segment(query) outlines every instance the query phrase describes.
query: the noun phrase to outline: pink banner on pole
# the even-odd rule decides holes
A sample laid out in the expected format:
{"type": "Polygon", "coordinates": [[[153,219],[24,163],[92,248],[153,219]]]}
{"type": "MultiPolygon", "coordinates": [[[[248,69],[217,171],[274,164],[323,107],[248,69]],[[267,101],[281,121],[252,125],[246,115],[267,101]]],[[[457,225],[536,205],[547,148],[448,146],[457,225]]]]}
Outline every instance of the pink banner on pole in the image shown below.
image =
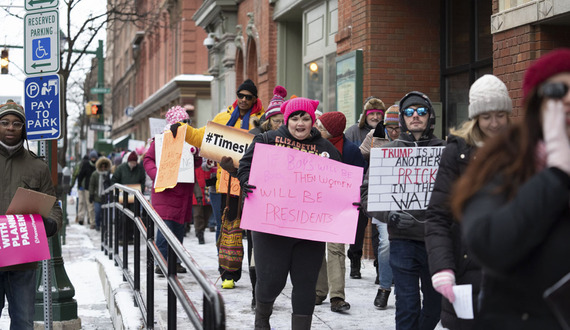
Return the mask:
{"type": "Polygon", "coordinates": [[[352,203],[360,201],[360,187],[363,175],[363,169],[326,158],[292,149],[258,143],[255,147],[251,168],[249,183],[257,187],[245,200],[241,223],[241,228],[273,234],[318,241],[350,244],[354,243],[359,210],[352,203]]]}
{"type": "Polygon", "coordinates": [[[31,214],[21,215],[0,215],[0,267],[4,267],[24,263],[50,259],[51,258],[44,226],[42,218],[39,214],[31,214]]]}

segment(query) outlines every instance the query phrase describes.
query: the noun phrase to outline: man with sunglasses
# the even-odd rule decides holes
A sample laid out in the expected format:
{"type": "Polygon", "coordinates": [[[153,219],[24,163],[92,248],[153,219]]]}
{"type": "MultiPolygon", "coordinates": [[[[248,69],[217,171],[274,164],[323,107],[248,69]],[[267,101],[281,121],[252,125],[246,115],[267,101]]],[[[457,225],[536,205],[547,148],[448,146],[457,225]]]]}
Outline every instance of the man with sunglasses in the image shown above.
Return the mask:
{"type": "MultiPolygon", "coordinates": [[[[224,111],[217,114],[212,121],[219,124],[244,129],[248,131],[254,128],[254,121],[259,121],[264,113],[264,111],[261,101],[257,96],[257,88],[252,80],[247,79],[237,88],[236,101],[224,111]]],[[[186,129],[186,135],[185,139],[187,143],[200,148],[202,143],[206,127],[196,128],[179,122],[171,125],[171,131],[175,137],[178,127],[182,124],[186,129]]],[[[233,289],[236,283],[241,277],[241,269],[232,272],[225,270],[220,267],[219,269],[222,279],[222,289],[233,289]]],[[[225,208],[226,194],[220,194],[219,180],[222,168],[218,166],[217,180],[216,185],[216,193],[210,193],[212,208],[216,208],[221,212],[225,208]]],[[[230,201],[228,218],[233,219],[237,218],[238,201],[238,197],[231,196],[230,201]]],[[[218,232],[220,227],[218,223],[218,232]]]]}
{"type": "MultiPolygon", "coordinates": [[[[25,123],[25,114],[23,108],[9,99],[6,104],[0,105],[0,174],[0,214],[4,215],[17,189],[21,187],[33,190],[50,195],[55,196],[55,191],[48,166],[43,160],[24,147],[24,142],[26,138],[25,123]]],[[[32,262],[13,265],[0,268],[0,314],[7,298],[9,313],[11,320],[11,329],[33,329],[36,276],[37,262],[32,262]]],[[[62,224],[62,211],[58,202],[55,202],[48,217],[42,217],[46,233],[48,237],[55,235],[62,224]]]]}
{"type": "MultiPolygon", "coordinates": [[[[424,224],[426,219],[425,210],[367,212],[372,216],[387,224],[390,243],[390,262],[396,294],[396,329],[434,329],[439,322],[441,307],[441,297],[433,288],[428,267],[427,254],[424,241],[424,224]],[[420,281],[423,300],[423,307],[420,300],[420,281]]],[[[401,129],[398,139],[388,143],[382,147],[407,147],[444,146],[446,142],[434,136],[435,118],[435,113],[431,102],[427,96],[420,92],[412,91],[400,100],[400,116],[399,121],[401,129]]],[[[361,201],[363,208],[367,210],[368,186],[368,172],[361,189],[361,201]]]]}

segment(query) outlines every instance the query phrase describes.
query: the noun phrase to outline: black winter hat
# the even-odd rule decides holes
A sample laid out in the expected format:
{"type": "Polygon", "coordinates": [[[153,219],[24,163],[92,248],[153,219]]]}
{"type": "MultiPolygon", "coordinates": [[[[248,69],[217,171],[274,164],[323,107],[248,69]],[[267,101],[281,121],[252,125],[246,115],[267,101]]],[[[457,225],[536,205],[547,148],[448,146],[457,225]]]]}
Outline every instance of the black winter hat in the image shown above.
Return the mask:
{"type": "Polygon", "coordinates": [[[256,97],[257,97],[257,88],[254,83],[251,79],[247,79],[238,87],[237,91],[238,93],[243,90],[246,90],[256,97]]]}

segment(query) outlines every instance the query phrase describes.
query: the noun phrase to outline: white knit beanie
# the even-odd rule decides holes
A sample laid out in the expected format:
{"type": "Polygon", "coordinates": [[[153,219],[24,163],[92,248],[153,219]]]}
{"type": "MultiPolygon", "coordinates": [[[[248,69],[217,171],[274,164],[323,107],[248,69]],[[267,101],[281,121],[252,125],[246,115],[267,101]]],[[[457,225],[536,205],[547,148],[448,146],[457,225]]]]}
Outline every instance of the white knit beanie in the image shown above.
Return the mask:
{"type": "Polygon", "coordinates": [[[472,119],[483,113],[494,111],[505,111],[511,114],[512,110],[512,101],[508,93],[507,87],[500,79],[495,76],[490,74],[486,74],[475,81],[472,85],[469,92],[469,119],[472,119]]]}

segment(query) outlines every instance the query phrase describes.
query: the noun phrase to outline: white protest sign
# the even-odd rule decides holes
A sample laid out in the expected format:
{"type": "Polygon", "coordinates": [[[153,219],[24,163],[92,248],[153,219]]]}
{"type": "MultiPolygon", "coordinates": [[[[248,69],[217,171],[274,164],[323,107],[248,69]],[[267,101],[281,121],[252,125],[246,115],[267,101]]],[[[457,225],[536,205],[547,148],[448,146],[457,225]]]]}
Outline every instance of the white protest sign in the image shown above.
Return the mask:
{"type": "MultiPolygon", "coordinates": [[[[191,183],[195,182],[194,156],[192,153],[191,148],[196,148],[185,142],[184,142],[182,154],[177,182],[186,183],[191,183]]],[[[158,170],[159,166],[161,157],[163,142],[164,134],[159,134],[155,136],[155,160],[157,168],[158,170]]]]}
{"type": "Polygon", "coordinates": [[[148,118],[149,122],[150,136],[155,136],[155,135],[163,133],[165,128],[168,122],[164,119],[158,118],[148,118]]]}
{"type": "Polygon", "coordinates": [[[405,147],[403,148],[372,148],[370,156],[368,202],[368,211],[415,210],[426,209],[429,203],[438,170],[442,152],[445,147],[405,147]]]}

